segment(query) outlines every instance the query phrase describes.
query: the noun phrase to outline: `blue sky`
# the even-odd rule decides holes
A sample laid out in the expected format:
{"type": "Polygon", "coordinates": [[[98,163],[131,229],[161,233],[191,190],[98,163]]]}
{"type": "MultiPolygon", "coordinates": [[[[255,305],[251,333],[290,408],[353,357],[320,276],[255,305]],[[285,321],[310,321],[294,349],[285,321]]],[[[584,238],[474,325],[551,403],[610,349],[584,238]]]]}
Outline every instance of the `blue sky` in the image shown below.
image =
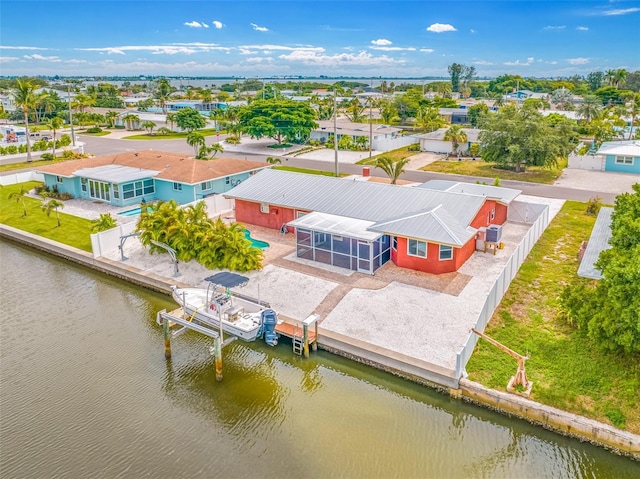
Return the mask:
{"type": "Polygon", "coordinates": [[[493,77],[507,73],[525,76],[554,77],[624,68],[630,71],[640,70],[640,1],[460,1],[346,1],[324,0],[284,1],[267,0],[253,1],[98,1],[10,1],[0,0],[0,75],[92,75],[242,76],[305,75],[407,77],[447,76],[447,66],[455,62],[475,66],[479,75],[493,77]]]}

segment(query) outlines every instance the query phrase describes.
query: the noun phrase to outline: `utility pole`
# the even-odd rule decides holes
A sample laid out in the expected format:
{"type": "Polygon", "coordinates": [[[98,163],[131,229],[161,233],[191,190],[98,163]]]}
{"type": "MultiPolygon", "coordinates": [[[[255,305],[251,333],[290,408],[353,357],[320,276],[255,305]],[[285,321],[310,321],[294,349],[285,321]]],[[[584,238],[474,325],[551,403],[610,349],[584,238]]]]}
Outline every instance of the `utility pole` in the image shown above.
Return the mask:
{"type": "Polygon", "coordinates": [[[369,98],[369,125],[370,129],[369,134],[369,158],[373,157],[372,156],[372,102],[373,98],[371,95],[369,98]]]}
{"type": "Polygon", "coordinates": [[[72,145],[75,147],[76,145],[76,139],[73,124],[72,109],[71,105],[70,88],[70,84],[67,84],[68,102],[69,114],[69,118],[71,130],[72,145]]]}
{"type": "Polygon", "coordinates": [[[335,176],[339,178],[338,155],[338,150],[337,127],[337,91],[334,84],[334,154],[335,172],[335,176]]]}

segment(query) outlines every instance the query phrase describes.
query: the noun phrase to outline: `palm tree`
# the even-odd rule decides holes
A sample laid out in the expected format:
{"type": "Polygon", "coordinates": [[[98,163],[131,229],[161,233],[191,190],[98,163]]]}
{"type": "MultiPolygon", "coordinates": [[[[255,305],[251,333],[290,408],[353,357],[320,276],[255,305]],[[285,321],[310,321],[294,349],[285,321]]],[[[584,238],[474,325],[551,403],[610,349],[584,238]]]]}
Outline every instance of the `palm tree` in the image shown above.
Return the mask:
{"type": "Polygon", "coordinates": [[[273,165],[282,163],[281,159],[276,157],[267,157],[266,160],[266,162],[273,165]]]}
{"type": "Polygon", "coordinates": [[[577,108],[577,116],[584,119],[588,123],[599,116],[602,109],[602,103],[599,97],[595,95],[584,95],[583,99],[583,103],[577,108]]]}
{"type": "Polygon", "coordinates": [[[631,140],[633,132],[633,129],[636,123],[636,119],[640,116],[640,93],[636,93],[631,100],[629,107],[628,112],[631,118],[630,125],[629,135],[628,139],[631,140]]]}
{"type": "Polygon", "coordinates": [[[134,123],[138,123],[140,120],[139,116],[131,113],[129,113],[122,118],[126,122],[126,126],[129,130],[133,129],[133,125],[134,123]]]}
{"type": "Polygon", "coordinates": [[[446,131],[443,139],[446,141],[451,141],[453,149],[453,155],[457,154],[457,151],[460,143],[467,141],[467,136],[460,125],[453,125],[446,131]]]}
{"type": "Polygon", "coordinates": [[[171,112],[173,113],[167,113],[166,116],[166,122],[169,123],[171,130],[173,130],[173,127],[176,122],[177,117],[177,113],[175,112],[171,112]]]}
{"type": "Polygon", "coordinates": [[[223,147],[220,143],[213,143],[212,145],[207,147],[206,145],[201,146],[198,153],[196,157],[197,159],[208,160],[213,159],[217,153],[225,151],[223,147]]]}
{"type": "Polygon", "coordinates": [[[36,86],[27,80],[16,80],[16,87],[12,93],[15,105],[22,108],[24,117],[25,127],[25,131],[27,146],[27,162],[32,162],[31,149],[28,114],[29,116],[29,110],[35,108],[38,102],[39,97],[35,93],[36,86]]]}
{"type": "Polygon", "coordinates": [[[141,124],[141,127],[147,130],[149,134],[151,134],[156,125],[153,121],[146,121],[141,124]]]}
{"type": "Polygon", "coordinates": [[[607,82],[609,86],[614,86],[616,77],[616,70],[609,70],[605,72],[605,77],[604,77],[607,82]]]}
{"type": "Polygon", "coordinates": [[[614,82],[616,87],[619,88],[621,84],[623,84],[626,79],[628,75],[628,72],[624,69],[616,69],[614,75],[614,82]]]}
{"type": "Polygon", "coordinates": [[[109,127],[112,128],[115,126],[115,121],[118,116],[118,112],[112,111],[107,111],[105,114],[105,118],[108,123],[109,127]]]}
{"type": "Polygon", "coordinates": [[[411,159],[407,158],[395,161],[388,157],[381,157],[376,160],[375,167],[383,170],[387,174],[391,181],[391,184],[396,184],[399,177],[405,171],[405,167],[411,159]]]}
{"type": "Polygon", "coordinates": [[[101,213],[98,219],[91,220],[91,233],[97,233],[108,230],[114,228],[117,224],[116,220],[112,217],[110,213],[101,213]]]}
{"type": "Polygon", "coordinates": [[[192,132],[187,135],[186,140],[188,144],[194,148],[196,156],[198,154],[201,147],[205,146],[205,138],[201,133],[197,132],[192,132]]]}
{"type": "Polygon", "coordinates": [[[59,117],[56,116],[48,121],[47,126],[52,132],[53,138],[53,157],[55,160],[56,154],[56,136],[57,130],[63,127],[63,120],[59,117]]]}
{"type": "Polygon", "coordinates": [[[74,102],[72,102],[72,106],[78,109],[80,113],[84,113],[84,109],[95,106],[96,102],[96,98],[93,96],[81,93],[76,95],[74,102]]]}
{"type": "Polygon", "coordinates": [[[157,87],[155,94],[159,104],[161,106],[163,115],[167,113],[167,108],[166,103],[169,98],[172,89],[169,80],[162,78],[158,80],[157,87]]]}
{"type": "Polygon", "coordinates": [[[425,106],[420,106],[416,112],[415,124],[419,129],[424,130],[428,129],[432,131],[436,130],[444,125],[444,121],[440,115],[438,108],[425,106]]]}
{"type": "Polygon", "coordinates": [[[42,210],[46,212],[47,216],[50,216],[51,211],[55,211],[57,220],[57,226],[60,227],[61,225],[58,208],[64,208],[64,203],[54,198],[52,198],[42,204],[42,210]]]}
{"type": "Polygon", "coordinates": [[[27,212],[26,205],[24,198],[25,198],[27,192],[22,188],[21,187],[20,191],[15,191],[9,194],[8,198],[11,200],[11,199],[15,199],[17,203],[21,202],[23,207],[23,213],[22,217],[26,217],[27,216],[27,212]]]}

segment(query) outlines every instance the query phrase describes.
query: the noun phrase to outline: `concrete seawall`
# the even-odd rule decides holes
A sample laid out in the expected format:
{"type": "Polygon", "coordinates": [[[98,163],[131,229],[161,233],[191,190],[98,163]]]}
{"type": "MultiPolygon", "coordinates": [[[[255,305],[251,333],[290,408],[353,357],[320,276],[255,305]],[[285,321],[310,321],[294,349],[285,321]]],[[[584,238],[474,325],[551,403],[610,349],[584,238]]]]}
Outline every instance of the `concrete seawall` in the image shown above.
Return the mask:
{"type": "MultiPolygon", "coordinates": [[[[464,379],[457,381],[453,372],[444,368],[348,337],[319,328],[318,343],[325,350],[437,389],[464,400],[499,411],[510,416],[515,416],[559,433],[593,443],[640,460],[640,436],[606,424],[538,403],[516,395],[485,388],[481,385],[464,379]]],[[[105,258],[94,258],[90,253],[4,225],[0,225],[0,236],[68,260],[155,291],[169,295],[171,285],[190,286],[150,273],[105,258]]]]}

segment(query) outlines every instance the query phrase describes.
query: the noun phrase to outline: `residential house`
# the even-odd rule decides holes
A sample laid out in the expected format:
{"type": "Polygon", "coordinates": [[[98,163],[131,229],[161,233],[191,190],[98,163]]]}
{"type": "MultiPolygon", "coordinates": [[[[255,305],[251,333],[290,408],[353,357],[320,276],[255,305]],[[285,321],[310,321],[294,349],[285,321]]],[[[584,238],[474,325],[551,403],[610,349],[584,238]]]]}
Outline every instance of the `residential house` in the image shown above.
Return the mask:
{"type": "Polygon", "coordinates": [[[609,171],[623,173],[631,173],[640,174],[640,140],[627,140],[625,141],[619,141],[603,142],[599,149],[597,150],[596,155],[604,158],[604,171],[609,171]]]}
{"type": "Polygon", "coordinates": [[[479,229],[491,225],[501,225],[506,221],[508,204],[521,193],[517,190],[449,182],[426,183],[419,188],[275,170],[264,170],[223,195],[235,200],[236,221],[284,231],[295,231],[297,257],[370,274],[390,260],[400,267],[432,273],[456,272],[474,252],[479,229]]]}
{"type": "MultiPolygon", "coordinates": [[[[448,154],[453,152],[453,146],[451,140],[445,140],[444,137],[448,129],[449,128],[444,127],[429,133],[415,135],[415,137],[419,139],[421,151],[448,154]]],[[[473,143],[477,143],[479,135],[481,130],[472,128],[462,128],[462,130],[467,136],[467,141],[458,145],[458,151],[460,152],[468,151],[473,143]]]]}
{"type": "MultiPolygon", "coordinates": [[[[368,145],[371,133],[371,146],[373,150],[388,150],[391,143],[399,137],[401,130],[402,129],[385,125],[364,123],[355,123],[343,120],[336,121],[335,131],[339,142],[343,135],[349,135],[355,142],[360,137],[365,137],[368,145]]],[[[334,133],[334,120],[318,120],[319,126],[310,132],[310,139],[314,140],[318,140],[323,143],[327,142],[334,133]]]]}
{"type": "Polygon", "coordinates": [[[196,160],[186,154],[145,150],[70,161],[38,168],[37,172],[43,174],[45,185],[52,189],[71,194],[75,198],[104,202],[117,206],[125,206],[139,203],[143,201],[174,200],[180,204],[190,203],[210,195],[223,193],[228,191],[257,172],[269,166],[264,163],[246,160],[223,158],[209,161],[196,160]]]}

